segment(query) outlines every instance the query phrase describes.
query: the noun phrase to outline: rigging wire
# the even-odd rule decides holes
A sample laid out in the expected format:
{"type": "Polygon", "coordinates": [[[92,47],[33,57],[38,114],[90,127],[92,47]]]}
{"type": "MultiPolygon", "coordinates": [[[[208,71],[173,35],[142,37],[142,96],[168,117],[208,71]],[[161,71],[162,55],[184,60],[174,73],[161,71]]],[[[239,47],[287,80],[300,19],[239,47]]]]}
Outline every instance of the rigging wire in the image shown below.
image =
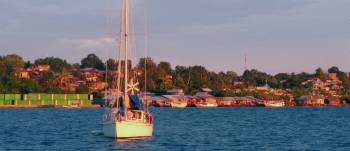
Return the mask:
{"type": "Polygon", "coordinates": [[[149,112],[148,108],[147,95],[147,63],[148,49],[149,45],[148,44],[148,27],[149,29],[148,25],[149,21],[148,14],[148,0],[145,0],[144,5],[144,33],[145,31],[144,40],[144,62],[145,60],[144,65],[144,94],[146,107],[146,111],[149,112]]]}
{"type": "MultiPolygon", "coordinates": [[[[109,5],[105,7],[107,8],[106,15],[105,31],[105,35],[102,37],[110,38],[111,28],[111,20],[112,16],[111,15],[112,7],[110,3],[111,3],[111,0],[110,0],[105,4],[109,5]]],[[[108,82],[108,71],[107,69],[108,63],[106,59],[105,66],[106,66],[105,69],[105,73],[106,71],[105,76],[106,76],[105,78],[105,82],[109,83],[108,82]]],[[[107,50],[104,50],[105,55],[108,56],[109,56],[110,50],[106,49],[107,50]]],[[[108,95],[107,94],[108,87],[106,87],[105,90],[104,96],[108,95]]],[[[109,106],[110,104],[111,103],[106,101],[105,104],[109,106]]]]}
{"type": "MultiPolygon", "coordinates": [[[[131,0],[130,1],[130,7],[131,5],[130,14],[130,18],[131,32],[133,36],[130,36],[131,41],[130,39],[132,45],[131,46],[131,57],[129,57],[133,59],[131,59],[132,63],[137,62],[137,49],[138,51],[136,37],[135,32],[136,34],[135,29],[136,31],[135,23],[136,25],[135,16],[135,1],[131,0]]],[[[136,76],[136,71],[133,71],[133,80],[137,79],[136,76]]]]}

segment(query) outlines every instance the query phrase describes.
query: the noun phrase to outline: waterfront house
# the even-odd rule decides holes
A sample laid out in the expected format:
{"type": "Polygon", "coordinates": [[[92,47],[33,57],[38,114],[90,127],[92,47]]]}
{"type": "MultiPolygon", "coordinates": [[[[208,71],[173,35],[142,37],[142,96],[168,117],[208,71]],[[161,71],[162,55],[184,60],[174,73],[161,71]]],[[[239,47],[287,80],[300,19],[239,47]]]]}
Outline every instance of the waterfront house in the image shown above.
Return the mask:
{"type": "Polygon", "coordinates": [[[162,96],[153,96],[149,98],[148,99],[150,103],[151,101],[150,105],[158,107],[170,107],[171,101],[170,99],[169,101],[169,99],[162,96]]]}
{"type": "Polygon", "coordinates": [[[240,87],[244,85],[244,82],[240,81],[235,81],[234,80],[233,85],[235,88],[240,87]]]}
{"type": "Polygon", "coordinates": [[[271,90],[271,88],[267,83],[266,81],[266,84],[263,86],[259,86],[254,89],[257,91],[261,91],[266,92],[271,90]]]}
{"type": "Polygon", "coordinates": [[[208,93],[212,92],[212,90],[208,88],[203,88],[202,87],[201,92],[196,93],[194,97],[195,97],[197,102],[196,101],[196,106],[204,106],[209,105],[218,106],[218,103],[215,97],[208,93]]]}
{"type": "Polygon", "coordinates": [[[302,106],[324,106],[325,104],[325,100],[324,96],[320,95],[312,95],[310,96],[303,96],[296,99],[296,101],[297,105],[302,106]]]}
{"type": "Polygon", "coordinates": [[[33,66],[32,66],[28,68],[26,68],[26,71],[31,72],[46,72],[50,71],[50,65],[35,65],[33,66]]]}
{"type": "Polygon", "coordinates": [[[321,91],[329,91],[329,89],[326,85],[326,82],[324,82],[319,78],[315,77],[315,78],[310,79],[303,82],[302,85],[306,86],[307,87],[313,87],[311,88],[315,91],[323,90],[321,91]]]}
{"type": "Polygon", "coordinates": [[[46,72],[50,71],[50,65],[37,65],[36,67],[35,65],[35,70],[41,72],[46,72]]]}
{"type": "Polygon", "coordinates": [[[339,80],[337,73],[329,73],[328,76],[330,80],[336,83],[341,83],[343,82],[339,80]]]}
{"type": "Polygon", "coordinates": [[[166,93],[170,95],[184,95],[184,91],[181,89],[169,89],[171,90],[167,90],[166,93]]]}
{"type": "Polygon", "coordinates": [[[172,81],[173,79],[172,75],[166,75],[164,78],[165,81],[172,81]]]}
{"type": "Polygon", "coordinates": [[[220,97],[222,98],[217,98],[219,106],[223,107],[236,106],[256,106],[257,102],[261,101],[260,100],[253,97],[220,97]]]}
{"type": "Polygon", "coordinates": [[[325,99],[325,104],[329,105],[330,106],[342,106],[346,105],[346,102],[342,100],[335,98],[329,98],[325,99]]]}
{"type": "Polygon", "coordinates": [[[216,98],[218,103],[219,107],[228,107],[235,106],[236,102],[235,97],[218,97],[216,98]]]}
{"type": "Polygon", "coordinates": [[[72,92],[75,92],[76,90],[81,84],[86,85],[86,82],[77,77],[72,76],[74,75],[69,75],[69,77],[68,90],[72,92]]]}
{"type": "Polygon", "coordinates": [[[288,106],[297,106],[297,104],[295,100],[289,99],[290,100],[285,100],[285,105],[288,106]]]}
{"type": "Polygon", "coordinates": [[[92,92],[93,92],[106,89],[108,86],[108,84],[109,83],[100,81],[98,82],[87,83],[88,88],[89,86],[89,91],[92,92]]]}
{"type": "Polygon", "coordinates": [[[31,79],[29,78],[36,80],[37,80],[41,74],[41,73],[50,71],[50,65],[36,65],[26,68],[22,68],[20,72],[16,73],[16,77],[26,79],[31,79]]]}
{"type": "Polygon", "coordinates": [[[28,71],[24,70],[20,71],[20,72],[16,74],[16,77],[24,79],[30,79],[30,75],[28,71]]]}
{"type": "Polygon", "coordinates": [[[95,82],[99,81],[101,76],[101,72],[98,70],[94,68],[86,68],[81,70],[82,74],[83,77],[82,77],[85,81],[90,82],[95,82]]]}

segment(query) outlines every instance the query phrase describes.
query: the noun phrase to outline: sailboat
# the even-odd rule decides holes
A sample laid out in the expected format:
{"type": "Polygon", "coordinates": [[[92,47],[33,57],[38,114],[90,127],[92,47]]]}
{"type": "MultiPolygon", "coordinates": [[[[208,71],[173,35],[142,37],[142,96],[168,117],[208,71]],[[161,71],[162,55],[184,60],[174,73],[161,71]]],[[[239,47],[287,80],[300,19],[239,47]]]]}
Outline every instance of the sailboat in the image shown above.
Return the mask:
{"type": "Polygon", "coordinates": [[[134,90],[137,85],[131,78],[129,79],[128,61],[129,41],[129,23],[130,25],[129,16],[129,7],[129,0],[122,0],[122,10],[121,25],[119,39],[118,62],[118,68],[117,85],[116,89],[112,89],[109,94],[105,96],[105,113],[103,119],[103,132],[104,136],[116,138],[121,139],[126,138],[130,138],[151,137],[153,134],[153,116],[148,110],[147,104],[140,100],[140,98],[135,94],[134,90]],[[122,60],[124,60],[124,66],[122,70],[122,60]],[[124,58],[122,58],[121,54],[124,54],[124,58]]]}

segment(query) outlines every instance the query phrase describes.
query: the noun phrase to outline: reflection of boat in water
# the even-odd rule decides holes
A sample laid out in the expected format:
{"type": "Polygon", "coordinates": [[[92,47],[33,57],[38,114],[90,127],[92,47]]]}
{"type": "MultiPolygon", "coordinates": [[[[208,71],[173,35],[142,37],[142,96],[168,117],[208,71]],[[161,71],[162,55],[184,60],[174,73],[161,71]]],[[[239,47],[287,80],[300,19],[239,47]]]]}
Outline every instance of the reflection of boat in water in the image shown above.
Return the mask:
{"type": "Polygon", "coordinates": [[[147,104],[142,101],[139,96],[134,94],[135,91],[139,91],[137,81],[135,84],[133,79],[129,77],[129,65],[128,60],[129,43],[130,37],[129,33],[130,15],[130,9],[129,0],[122,0],[122,5],[121,30],[119,40],[118,63],[118,75],[116,81],[116,85],[117,89],[113,91],[107,96],[105,98],[106,105],[105,106],[105,112],[103,122],[103,132],[104,136],[108,137],[119,138],[134,138],[151,137],[153,134],[153,117],[149,111],[147,104]],[[124,58],[122,58],[121,54],[124,54],[124,58]],[[124,67],[122,69],[122,63],[124,67]]]}

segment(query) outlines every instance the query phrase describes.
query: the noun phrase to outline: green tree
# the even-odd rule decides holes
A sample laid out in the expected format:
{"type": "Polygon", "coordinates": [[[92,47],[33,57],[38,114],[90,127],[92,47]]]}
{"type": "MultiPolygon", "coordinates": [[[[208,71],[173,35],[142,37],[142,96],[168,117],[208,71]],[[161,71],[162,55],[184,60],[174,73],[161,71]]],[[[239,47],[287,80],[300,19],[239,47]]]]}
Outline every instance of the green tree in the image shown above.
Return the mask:
{"type": "Polygon", "coordinates": [[[59,87],[49,86],[45,88],[44,91],[46,93],[54,93],[52,94],[56,93],[58,94],[61,93],[65,92],[63,91],[59,88],[59,87]]]}
{"type": "Polygon", "coordinates": [[[80,84],[76,89],[76,93],[81,94],[85,94],[89,93],[89,89],[86,85],[82,84],[80,84]]]}
{"type": "Polygon", "coordinates": [[[261,72],[255,69],[251,69],[253,70],[247,70],[243,73],[242,78],[246,85],[251,86],[262,86],[266,84],[266,82],[273,88],[278,88],[280,84],[279,83],[277,79],[275,79],[275,77],[263,72],[261,72]]]}
{"type": "Polygon", "coordinates": [[[321,68],[317,68],[319,69],[316,69],[315,73],[315,77],[319,78],[323,81],[327,80],[328,78],[327,72],[326,74],[321,68]]]}
{"type": "Polygon", "coordinates": [[[3,62],[3,58],[4,57],[0,56],[0,75],[2,75],[6,74],[6,70],[4,60],[3,62]]]}
{"type": "Polygon", "coordinates": [[[113,59],[108,59],[107,62],[107,69],[110,70],[116,70],[117,68],[117,62],[113,59]]]}
{"type": "Polygon", "coordinates": [[[328,73],[339,73],[340,71],[338,67],[334,66],[328,69],[328,73]]]}
{"type": "Polygon", "coordinates": [[[20,83],[19,79],[13,76],[7,75],[0,75],[0,82],[4,90],[3,89],[3,93],[19,93],[19,90],[21,82],[20,83]]]}
{"type": "Polygon", "coordinates": [[[161,70],[162,70],[167,74],[171,74],[172,72],[171,64],[168,62],[161,61],[158,65],[158,69],[161,70]]]}
{"type": "Polygon", "coordinates": [[[288,89],[300,89],[302,85],[303,80],[302,80],[296,75],[292,74],[290,78],[291,79],[289,79],[284,83],[283,84],[283,88],[288,89]]]}
{"type": "Polygon", "coordinates": [[[103,70],[105,69],[105,65],[102,61],[97,55],[93,54],[89,54],[86,58],[82,59],[81,64],[81,68],[94,68],[99,70],[103,70]]]}
{"type": "Polygon", "coordinates": [[[311,91],[311,89],[303,88],[296,88],[292,90],[292,94],[295,98],[300,97],[302,96],[311,94],[312,89],[311,91]]]}
{"type": "Polygon", "coordinates": [[[26,61],[24,64],[24,67],[27,68],[34,66],[33,65],[30,61],[26,61]]]}
{"type": "Polygon", "coordinates": [[[41,88],[40,87],[37,83],[36,81],[28,79],[29,80],[25,79],[22,79],[20,82],[19,92],[22,94],[34,93],[38,93],[41,92],[41,88]]]}
{"type": "Polygon", "coordinates": [[[55,77],[54,84],[60,88],[61,89],[65,91],[69,90],[68,89],[69,83],[70,85],[69,76],[69,72],[67,70],[63,70],[58,74],[59,75],[55,77]]]}
{"type": "Polygon", "coordinates": [[[39,84],[44,90],[49,87],[55,87],[58,85],[55,85],[55,82],[56,78],[54,73],[50,71],[50,72],[41,73],[41,75],[39,77],[38,82],[39,84]]]}
{"type": "Polygon", "coordinates": [[[9,75],[13,75],[21,71],[21,70],[24,66],[24,62],[23,58],[15,54],[10,54],[12,55],[8,55],[1,58],[2,62],[3,67],[2,67],[5,71],[5,73],[9,75]]]}
{"type": "Polygon", "coordinates": [[[145,57],[147,58],[140,58],[139,63],[138,61],[137,70],[138,68],[141,72],[141,75],[139,75],[138,80],[139,81],[141,90],[144,91],[145,84],[145,80],[147,81],[146,86],[147,84],[147,90],[154,91],[156,91],[157,83],[155,82],[159,79],[159,75],[157,74],[158,70],[157,69],[157,64],[149,57],[145,57]],[[146,67],[146,71],[145,73],[145,69],[146,67]],[[145,74],[146,72],[146,76],[145,74]]]}

